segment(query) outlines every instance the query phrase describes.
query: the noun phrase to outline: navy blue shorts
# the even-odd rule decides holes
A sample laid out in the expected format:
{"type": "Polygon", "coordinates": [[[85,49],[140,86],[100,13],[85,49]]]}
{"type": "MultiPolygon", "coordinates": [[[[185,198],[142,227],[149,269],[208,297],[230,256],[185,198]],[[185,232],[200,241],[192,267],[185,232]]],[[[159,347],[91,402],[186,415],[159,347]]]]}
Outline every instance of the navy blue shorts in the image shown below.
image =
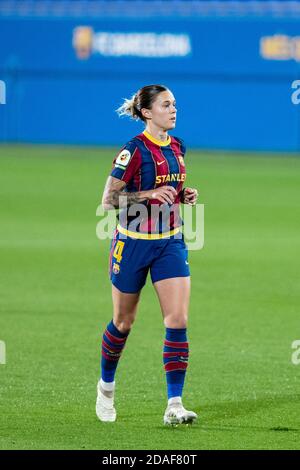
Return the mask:
{"type": "Polygon", "coordinates": [[[141,290],[145,284],[149,269],[153,283],[163,279],[190,276],[188,257],[188,251],[184,240],[184,236],[181,232],[181,238],[178,238],[173,235],[168,238],[163,238],[155,240],[147,240],[127,236],[125,239],[116,227],[110,247],[109,272],[110,278],[114,286],[124,293],[136,293],[141,290]]]}

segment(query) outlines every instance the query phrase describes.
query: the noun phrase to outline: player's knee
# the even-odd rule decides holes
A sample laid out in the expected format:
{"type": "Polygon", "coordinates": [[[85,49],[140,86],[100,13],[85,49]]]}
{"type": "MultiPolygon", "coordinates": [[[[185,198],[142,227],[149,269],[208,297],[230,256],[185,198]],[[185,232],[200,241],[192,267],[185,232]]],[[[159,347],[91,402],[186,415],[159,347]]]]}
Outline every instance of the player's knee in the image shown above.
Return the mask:
{"type": "Polygon", "coordinates": [[[176,315],[166,315],[164,321],[165,327],[170,328],[186,328],[187,326],[188,316],[185,314],[178,314],[176,315]]]}
{"type": "Polygon", "coordinates": [[[134,320],[133,318],[123,318],[121,319],[115,319],[114,322],[115,325],[118,330],[122,333],[127,333],[131,328],[133,324],[134,320]]]}

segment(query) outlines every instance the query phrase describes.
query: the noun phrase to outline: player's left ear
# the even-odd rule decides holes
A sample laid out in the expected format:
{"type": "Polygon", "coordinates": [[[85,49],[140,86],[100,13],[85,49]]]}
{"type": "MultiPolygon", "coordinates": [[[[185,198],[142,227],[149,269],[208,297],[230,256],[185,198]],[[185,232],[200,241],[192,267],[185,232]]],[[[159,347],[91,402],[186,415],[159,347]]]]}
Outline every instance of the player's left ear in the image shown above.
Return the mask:
{"type": "Polygon", "coordinates": [[[152,115],[151,110],[150,110],[146,108],[142,108],[141,111],[142,115],[147,119],[151,119],[152,117],[152,115]]]}

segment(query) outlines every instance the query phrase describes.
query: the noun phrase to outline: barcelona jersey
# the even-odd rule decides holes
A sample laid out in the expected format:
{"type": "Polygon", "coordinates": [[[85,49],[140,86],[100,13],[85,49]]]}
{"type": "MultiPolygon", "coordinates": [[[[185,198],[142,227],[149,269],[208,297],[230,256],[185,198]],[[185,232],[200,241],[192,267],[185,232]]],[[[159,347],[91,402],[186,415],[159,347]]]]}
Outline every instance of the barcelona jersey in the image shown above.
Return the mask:
{"type": "Polygon", "coordinates": [[[179,213],[180,195],[186,176],[184,160],[185,152],[185,146],[182,140],[177,137],[169,136],[166,142],[162,142],[152,137],[148,132],[144,131],[126,143],[113,161],[113,167],[110,175],[127,183],[124,192],[137,192],[155,189],[166,185],[173,186],[177,193],[174,203],[172,205],[161,202],[155,199],[139,202],[145,206],[147,215],[139,218],[138,224],[131,224],[138,216],[130,214],[129,207],[121,209],[118,216],[119,220],[119,226],[126,229],[133,225],[136,232],[145,233],[155,233],[159,234],[179,228],[183,223],[179,213]],[[160,206],[159,214],[153,210],[153,206],[160,206]]]}

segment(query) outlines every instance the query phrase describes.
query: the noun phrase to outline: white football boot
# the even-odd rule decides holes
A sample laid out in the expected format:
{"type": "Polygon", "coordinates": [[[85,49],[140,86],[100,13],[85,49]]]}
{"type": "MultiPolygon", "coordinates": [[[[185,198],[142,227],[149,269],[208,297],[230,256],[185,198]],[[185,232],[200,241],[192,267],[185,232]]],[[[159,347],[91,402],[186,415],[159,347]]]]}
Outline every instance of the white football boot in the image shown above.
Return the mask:
{"type": "Polygon", "coordinates": [[[183,406],[180,397],[175,397],[174,399],[170,399],[164,415],[164,424],[167,425],[190,424],[191,424],[198,418],[197,414],[191,411],[186,410],[183,406]]]}
{"type": "Polygon", "coordinates": [[[96,410],[96,414],[99,419],[104,422],[114,422],[116,419],[116,411],[114,407],[114,382],[108,385],[104,383],[101,378],[97,385],[97,393],[96,410]],[[109,388],[111,390],[106,390],[105,388],[109,388]]]}

